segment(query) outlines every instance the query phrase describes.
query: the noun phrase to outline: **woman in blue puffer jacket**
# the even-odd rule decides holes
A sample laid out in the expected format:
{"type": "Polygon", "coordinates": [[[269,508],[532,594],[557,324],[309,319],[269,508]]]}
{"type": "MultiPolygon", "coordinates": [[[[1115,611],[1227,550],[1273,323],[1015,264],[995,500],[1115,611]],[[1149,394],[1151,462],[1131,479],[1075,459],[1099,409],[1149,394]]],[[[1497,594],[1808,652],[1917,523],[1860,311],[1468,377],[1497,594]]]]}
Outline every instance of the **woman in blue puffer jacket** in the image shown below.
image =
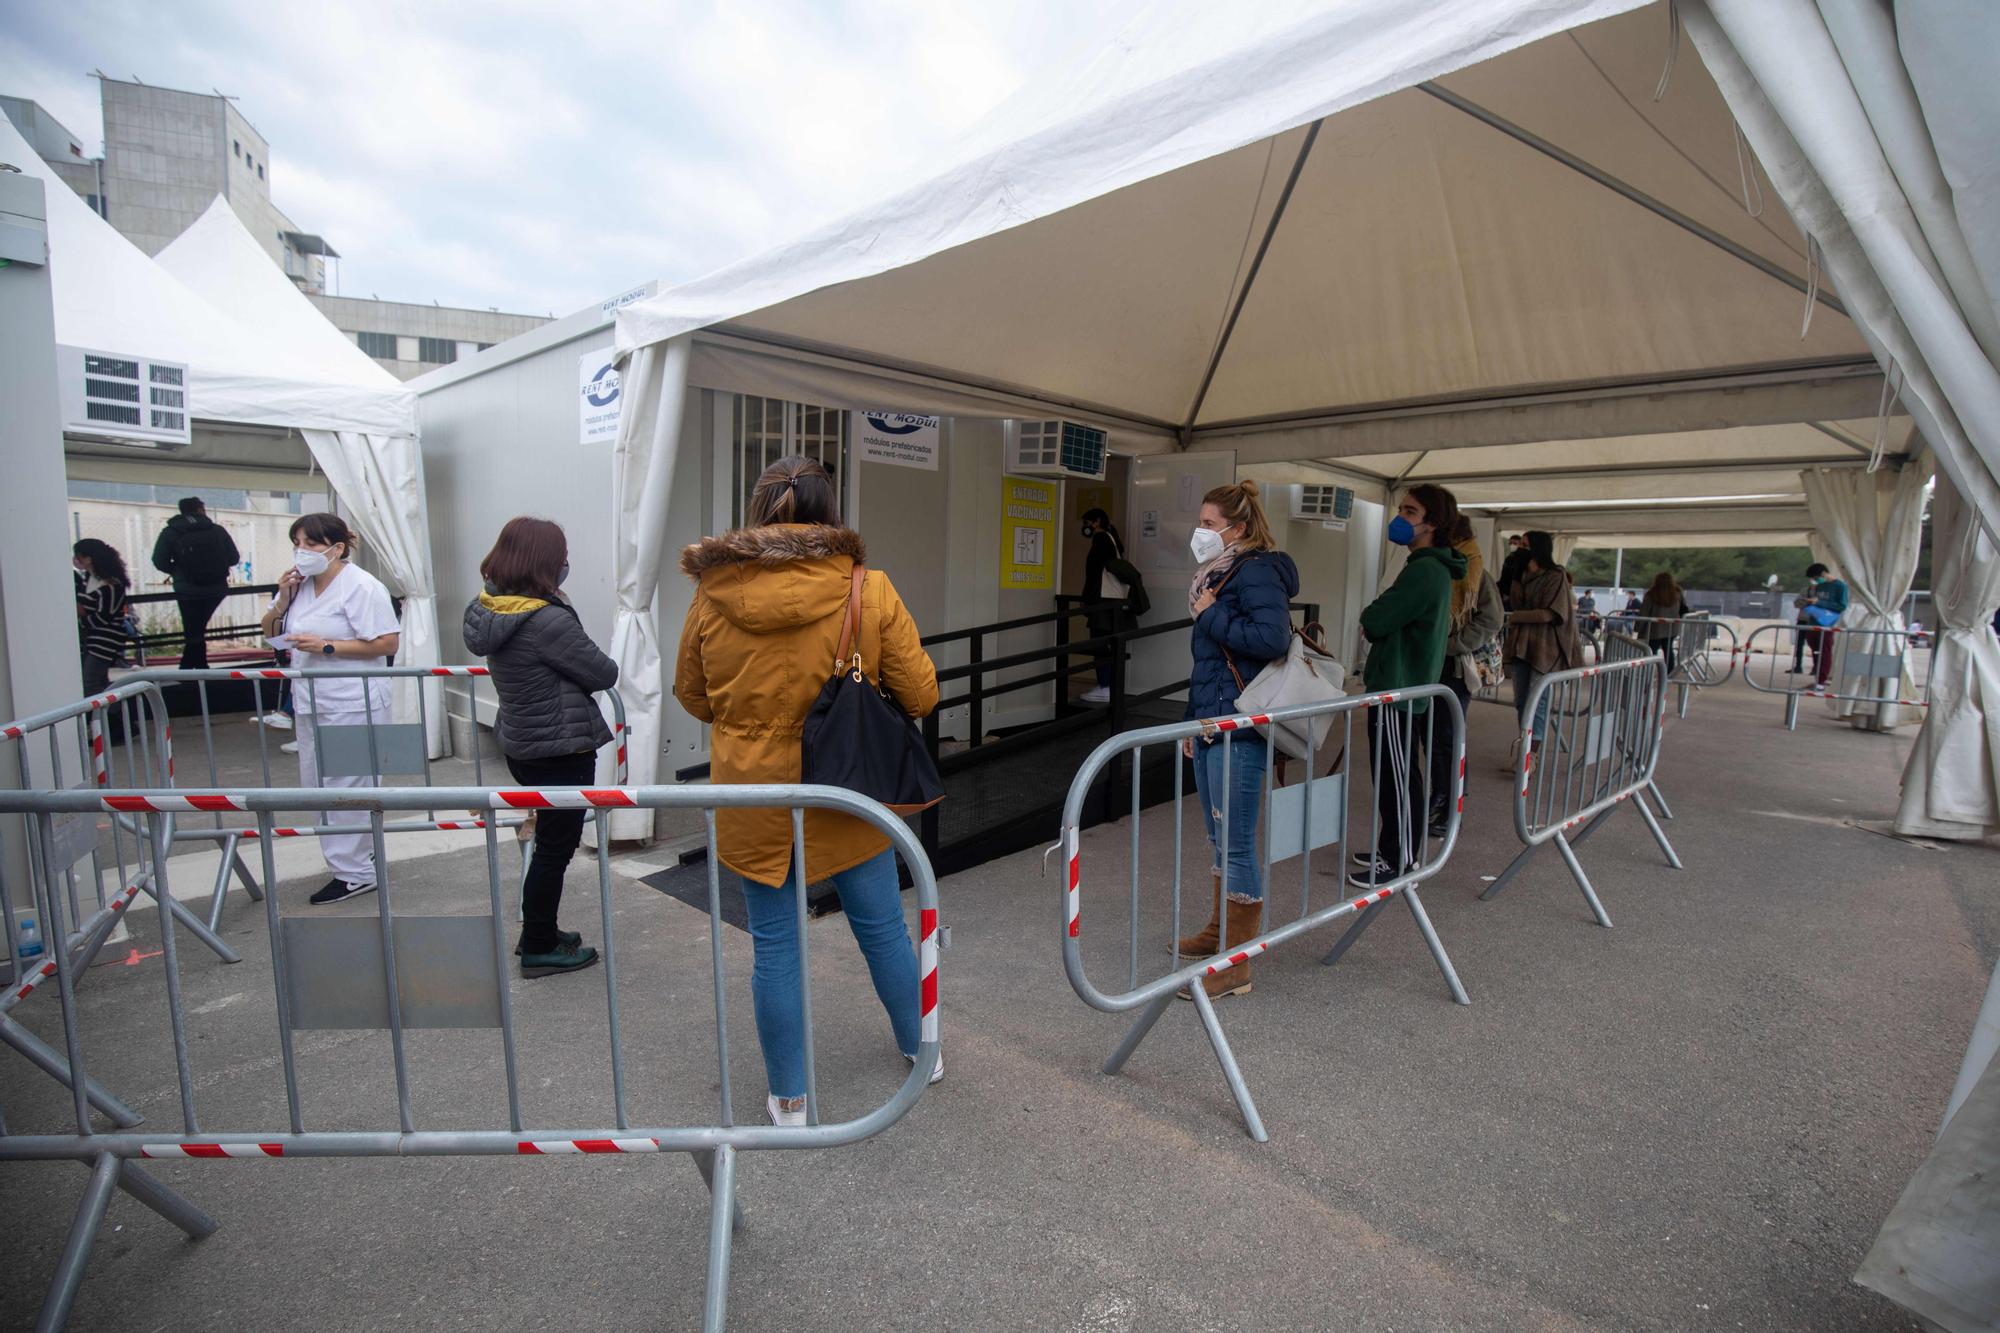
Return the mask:
{"type": "MultiPolygon", "coordinates": [[[[1187,718],[1225,717],[1235,711],[1237,696],[1268,662],[1287,653],[1291,631],[1289,604],[1301,585],[1293,558],[1278,550],[1253,480],[1212,489],[1205,497],[1190,547],[1200,564],[1190,589],[1192,663],[1187,718]]],[[[1256,835],[1269,752],[1266,740],[1252,730],[1233,732],[1226,747],[1219,738],[1184,741],[1183,753],[1192,759],[1207,832],[1214,849],[1215,897],[1210,921],[1202,931],[1178,941],[1182,957],[1207,957],[1258,934],[1264,896],[1256,835]],[[1223,813],[1226,804],[1227,890],[1224,894],[1223,813]]],[[[1251,989],[1249,965],[1242,963],[1201,983],[1211,998],[1247,993],[1251,989]]]]}

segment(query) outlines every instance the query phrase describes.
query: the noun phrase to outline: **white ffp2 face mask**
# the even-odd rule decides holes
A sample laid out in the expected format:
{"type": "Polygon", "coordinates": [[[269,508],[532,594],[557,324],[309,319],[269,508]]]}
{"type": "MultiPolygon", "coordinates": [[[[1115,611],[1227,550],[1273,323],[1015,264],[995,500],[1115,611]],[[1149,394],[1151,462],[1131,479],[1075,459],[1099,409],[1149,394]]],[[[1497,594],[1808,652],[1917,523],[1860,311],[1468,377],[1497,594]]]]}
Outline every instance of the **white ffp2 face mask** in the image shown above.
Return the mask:
{"type": "Polygon", "coordinates": [[[296,548],[294,554],[294,567],[302,576],[313,577],[326,572],[330,566],[326,553],[308,548],[296,548]]]}
{"type": "Polygon", "coordinates": [[[1194,557],[1199,563],[1206,564],[1220,555],[1224,549],[1225,544],[1220,533],[1210,529],[1197,527],[1192,533],[1190,540],[1190,549],[1194,557]]]}

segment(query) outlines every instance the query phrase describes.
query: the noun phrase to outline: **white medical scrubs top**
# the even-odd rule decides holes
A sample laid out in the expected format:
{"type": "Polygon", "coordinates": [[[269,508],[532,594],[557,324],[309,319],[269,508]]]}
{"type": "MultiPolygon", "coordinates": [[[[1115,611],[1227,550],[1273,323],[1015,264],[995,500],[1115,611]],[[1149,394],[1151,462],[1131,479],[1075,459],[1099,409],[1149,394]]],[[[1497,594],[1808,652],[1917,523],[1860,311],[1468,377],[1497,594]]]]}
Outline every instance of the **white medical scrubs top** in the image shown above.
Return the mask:
{"type": "MultiPolygon", "coordinates": [[[[284,618],[283,631],[288,636],[307,634],[330,640],[369,640],[401,630],[388,591],[378,579],[350,562],[342,568],[323,593],[316,591],[311,577],[302,581],[284,618]]],[[[378,723],[391,721],[392,683],[387,677],[368,680],[365,699],[362,679],[334,677],[323,681],[299,681],[293,695],[299,712],[368,714],[378,723]]],[[[359,667],[380,667],[389,664],[385,656],[362,659],[328,657],[322,653],[293,650],[293,665],[308,673],[336,673],[359,667]]]]}

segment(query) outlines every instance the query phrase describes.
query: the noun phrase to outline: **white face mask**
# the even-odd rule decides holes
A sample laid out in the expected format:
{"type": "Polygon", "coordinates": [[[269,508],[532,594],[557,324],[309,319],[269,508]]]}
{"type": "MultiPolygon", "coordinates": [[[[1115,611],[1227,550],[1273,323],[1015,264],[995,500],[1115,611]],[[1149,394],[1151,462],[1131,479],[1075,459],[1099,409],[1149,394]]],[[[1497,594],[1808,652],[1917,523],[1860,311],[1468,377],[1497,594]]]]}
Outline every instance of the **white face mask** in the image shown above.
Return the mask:
{"type": "Polygon", "coordinates": [[[1198,527],[1193,532],[1190,539],[1190,550],[1199,563],[1206,564],[1222,554],[1225,544],[1221,534],[1214,530],[1198,527]]]}
{"type": "Polygon", "coordinates": [[[294,566],[302,576],[313,577],[326,572],[331,565],[325,552],[301,547],[294,550],[294,566]]]}

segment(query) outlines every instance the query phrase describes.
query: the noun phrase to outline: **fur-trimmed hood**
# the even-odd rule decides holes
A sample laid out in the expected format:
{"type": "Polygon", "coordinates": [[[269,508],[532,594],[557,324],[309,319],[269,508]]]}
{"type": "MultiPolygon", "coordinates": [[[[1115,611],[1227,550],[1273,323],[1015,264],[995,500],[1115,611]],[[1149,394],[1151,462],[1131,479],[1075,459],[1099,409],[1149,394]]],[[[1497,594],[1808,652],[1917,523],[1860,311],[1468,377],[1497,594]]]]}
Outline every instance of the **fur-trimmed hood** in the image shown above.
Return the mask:
{"type": "Polygon", "coordinates": [[[728,621],[754,634],[774,633],[819,620],[838,611],[848,596],[853,565],[865,562],[865,544],[854,530],[826,525],[780,524],[734,530],[685,547],[680,566],[728,621]]]}

